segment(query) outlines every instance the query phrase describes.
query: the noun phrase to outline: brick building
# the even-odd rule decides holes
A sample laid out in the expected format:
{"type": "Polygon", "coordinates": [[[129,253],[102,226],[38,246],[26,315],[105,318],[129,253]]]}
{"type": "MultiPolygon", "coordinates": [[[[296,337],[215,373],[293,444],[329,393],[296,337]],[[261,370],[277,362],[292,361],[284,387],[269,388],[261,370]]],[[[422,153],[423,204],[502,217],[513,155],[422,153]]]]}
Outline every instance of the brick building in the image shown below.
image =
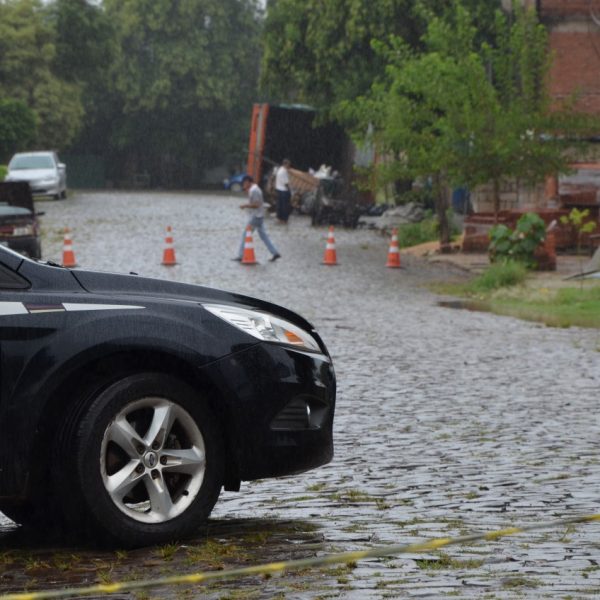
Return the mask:
{"type": "MultiPolygon", "coordinates": [[[[524,5],[535,9],[541,22],[548,29],[550,50],[553,54],[553,64],[550,75],[550,93],[558,100],[565,99],[576,93],[578,100],[578,108],[588,112],[600,112],[600,32],[600,0],[520,0],[524,5]]],[[[510,9],[513,0],[501,0],[502,5],[506,10],[510,9]]]]}
{"type": "MultiPolygon", "coordinates": [[[[528,7],[532,7],[537,11],[540,21],[548,30],[549,50],[553,56],[549,80],[550,95],[558,102],[574,97],[576,108],[584,112],[600,114],[600,0],[520,0],[528,7]]],[[[524,189],[516,182],[507,182],[501,193],[501,209],[507,211],[507,219],[512,222],[520,213],[530,210],[538,212],[547,222],[569,212],[572,207],[590,208],[592,220],[599,222],[596,232],[600,231],[600,162],[581,164],[573,176],[557,178],[549,177],[546,186],[534,190],[524,189]]],[[[474,215],[473,223],[465,222],[465,234],[468,239],[470,230],[474,250],[486,246],[486,236],[489,224],[483,213],[489,215],[493,205],[491,190],[483,186],[472,194],[474,209],[481,215],[474,215]]],[[[573,245],[573,231],[558,231],[560,246],[565,248],[573,245]]],[[[509,11],[512,0],[501,0],[504,8],[509,11]]]]}

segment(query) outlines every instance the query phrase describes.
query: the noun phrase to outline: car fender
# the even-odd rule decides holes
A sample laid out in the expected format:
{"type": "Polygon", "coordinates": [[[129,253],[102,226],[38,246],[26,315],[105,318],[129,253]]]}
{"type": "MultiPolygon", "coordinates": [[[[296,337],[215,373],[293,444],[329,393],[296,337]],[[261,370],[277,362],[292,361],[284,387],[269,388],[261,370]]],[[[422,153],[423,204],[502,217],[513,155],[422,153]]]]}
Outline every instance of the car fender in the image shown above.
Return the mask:
{"type": "MultiPolygon", "coordinates": [[[[44,318],[44,326],[31,328],[27,346],[31,351],[17,358],[13,347],[9,354],[14,357],[10,365],[0,363],[0,368],[5,376],[2,381],[2,403],[0,407],[0,465],[6,460],[13,461],[23,457],[23,468],[14,470],[18,481],[2,482],[2,489],[22,489],[27,479],[26,464],[32,464],[24,458],[36,448],[36,438],[45,428],[44,418],[49,414],[59,418],[78,397],[72,383],[86,381],[86,372],[93,376],[92,366],[110,358],[147,354],[162,358],[161,365],[168,365],[170,360],[184,365],[193,373],[205,365],[220,358],[234,347],[241,351],[257,342],[238,339],[236,344],[214,335],[199,319],[194,323],[180,316],[158,314],[149,309],[145,315],[131,319],[109,311],[94,313],[53,313],[45,315],[27,315],[44,318]],[[78,323],[65,326],[64,319],[78,319],[78,323]],[[27,420],[21,417],[27,413],[27,420]]],[[[194,311],[196,317],[199,312],[197,306],[194,311]]],[[[116,368],[112,376],[119,376],[116,368]]],[[[4,346],[12,342],[5,339],[4,346]]],[[[232,327],[232,335],[238,335],[232,327]]],[[[123,365],[121,360],[115,365],[123,365]]]]}
{"type": "MultiPolygon", "coordinates": [[[[158,314],[150,310],[144,315],[138,315],[134,318],[127,318],[122,314],[108,314],[108,310],[90,314],[80,313],[63,317],[63,319],[75,318],[80,322],[54,327],[38,328],[38,338],[29,345],[35,349],[29,356],[23,356],[23,365],[14,378],[11,392],[3,403],[4,407],[13,407],[25,402],[34,415],[39,413],[35,406],[43,405],[48,397],[74,372],[107,356],[132,352],[154,352],[175,357],[195,368],[201,367],[230,353],[232,345],[242,349],[257,342],[237,339],[237,345],[230,339],[216,336],[200,321],[193,323],[186,319],[158,314]]],[[[237,334],[232,327],[232,337],[237,334]]]]}

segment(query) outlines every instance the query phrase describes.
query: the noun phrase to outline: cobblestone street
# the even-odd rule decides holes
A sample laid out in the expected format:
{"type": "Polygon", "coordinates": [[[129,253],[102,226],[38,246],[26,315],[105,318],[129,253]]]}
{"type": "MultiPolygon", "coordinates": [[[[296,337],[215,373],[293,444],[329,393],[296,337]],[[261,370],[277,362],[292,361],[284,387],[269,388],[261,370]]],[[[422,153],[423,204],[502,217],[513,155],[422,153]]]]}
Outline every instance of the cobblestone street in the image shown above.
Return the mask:
{"type": "MultiPolygon", "coordinates": [[[[41,202],[44,258],[61,263],[63,227],[70,227],[77,261],[81,267],[139,274],[223,288],[267,299],[299,312],[314,324],[332,353],[338,379],[334,461],[323,468],[294,477],[245,483],[239,493],[223,492],[212,516],[218,528],[236,519],[268,524],[293,522],[294,535],[265,557],[280,560],[501,529],[600,511],[600,422],[596,403],[600,389],[600,330],[556,329],[495,315],[438,307],[438,299],[424,285],[434,280],[465,277],[463,270],[402,255],[403,269],[385,269],[389,240],[370,230],[335,230],[338,267],[321,265],[328,229],[311,227],[308,218],[293,215],[287,227],[267,218],[266,227],[283,258],[273,263],[258,236],[253,239],[259,264],[249,268],[230,260],[236,252],[247,215],[237,207],[243,198],[217,194],[123,193],[73,193],[67,201],[41,202]],[[161,263],[166,225],[172,225],[178,266],[164,267],[161,263]]],[[[600,523],[550,529],[467,546],[450,546],[439,552],[360,561],[356,566],[272,577],[244,583],[245,597],[326,598],[582,598],[600,595],[600,523]]],[[[230,581],[208,591],[200,587],[185,597],[236,597],[237,583],[230,581]]],[[[160,590],[148,592],[151,598],[166,597],[160,590]]]]}

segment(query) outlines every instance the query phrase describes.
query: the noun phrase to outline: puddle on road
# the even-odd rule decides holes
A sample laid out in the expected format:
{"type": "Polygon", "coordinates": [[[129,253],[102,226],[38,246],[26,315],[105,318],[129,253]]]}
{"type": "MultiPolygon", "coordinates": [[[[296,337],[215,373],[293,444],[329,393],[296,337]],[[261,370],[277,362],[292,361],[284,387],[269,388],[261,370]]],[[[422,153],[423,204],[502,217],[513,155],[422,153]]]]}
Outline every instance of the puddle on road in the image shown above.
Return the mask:
{"type": "MultiPolygon", "coordinates": [[[[97,550],[83,546],[75,546],[49,537],[43,532],[28,532],[19,527],[4,525],[0,526],[0,594],[47,589],[59,589],[122,581],[151,579],[168,576],[234,568],[275,561],[308,558],[324,550],[323,536],[315,525],[307,521],[267,519],[232,519],[228,520],[210,520],[194,537],[180,542],[132,550],[97,550]]],[[[266,584],[262,575],[229,581],[219,581],[204,585],[148,589],[143,598],[180,599],[182,593],[187,598],[221,598],[226,590],[233,590],[242,597],[255,597],[256,592],[264,593],[266,584]]],[[[305,572],[291,572],[276,578],[273,584],[281,592],[306,589],[318,589],[323,583],[322,574],[316,571],[312,574],[305,572]]],[[[137,598],[136,593],[126,593],[123,598],[137,598]]]]}
{"type": "Polygon", "coordinates": [[[443,301],[438,301],[437,304],[438,306],[446,308],[466,310],[476,312],[489,312],[489,309],[486,303],[470,300],[445,300],[443,301]]]}

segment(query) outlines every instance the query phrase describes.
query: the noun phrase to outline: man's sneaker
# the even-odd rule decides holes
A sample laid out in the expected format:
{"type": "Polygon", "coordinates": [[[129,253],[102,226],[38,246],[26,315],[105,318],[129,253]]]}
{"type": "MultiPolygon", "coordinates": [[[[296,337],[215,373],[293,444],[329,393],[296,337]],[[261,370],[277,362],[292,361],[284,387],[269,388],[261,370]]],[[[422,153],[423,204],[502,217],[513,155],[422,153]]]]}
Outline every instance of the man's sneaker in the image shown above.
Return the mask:
{"type": "Polygon", "coordinates": [[[269,259],[271,263],[272,262],[273,262],[280,258],[282,256],[279,254],[275,254],[269,259]]]}

